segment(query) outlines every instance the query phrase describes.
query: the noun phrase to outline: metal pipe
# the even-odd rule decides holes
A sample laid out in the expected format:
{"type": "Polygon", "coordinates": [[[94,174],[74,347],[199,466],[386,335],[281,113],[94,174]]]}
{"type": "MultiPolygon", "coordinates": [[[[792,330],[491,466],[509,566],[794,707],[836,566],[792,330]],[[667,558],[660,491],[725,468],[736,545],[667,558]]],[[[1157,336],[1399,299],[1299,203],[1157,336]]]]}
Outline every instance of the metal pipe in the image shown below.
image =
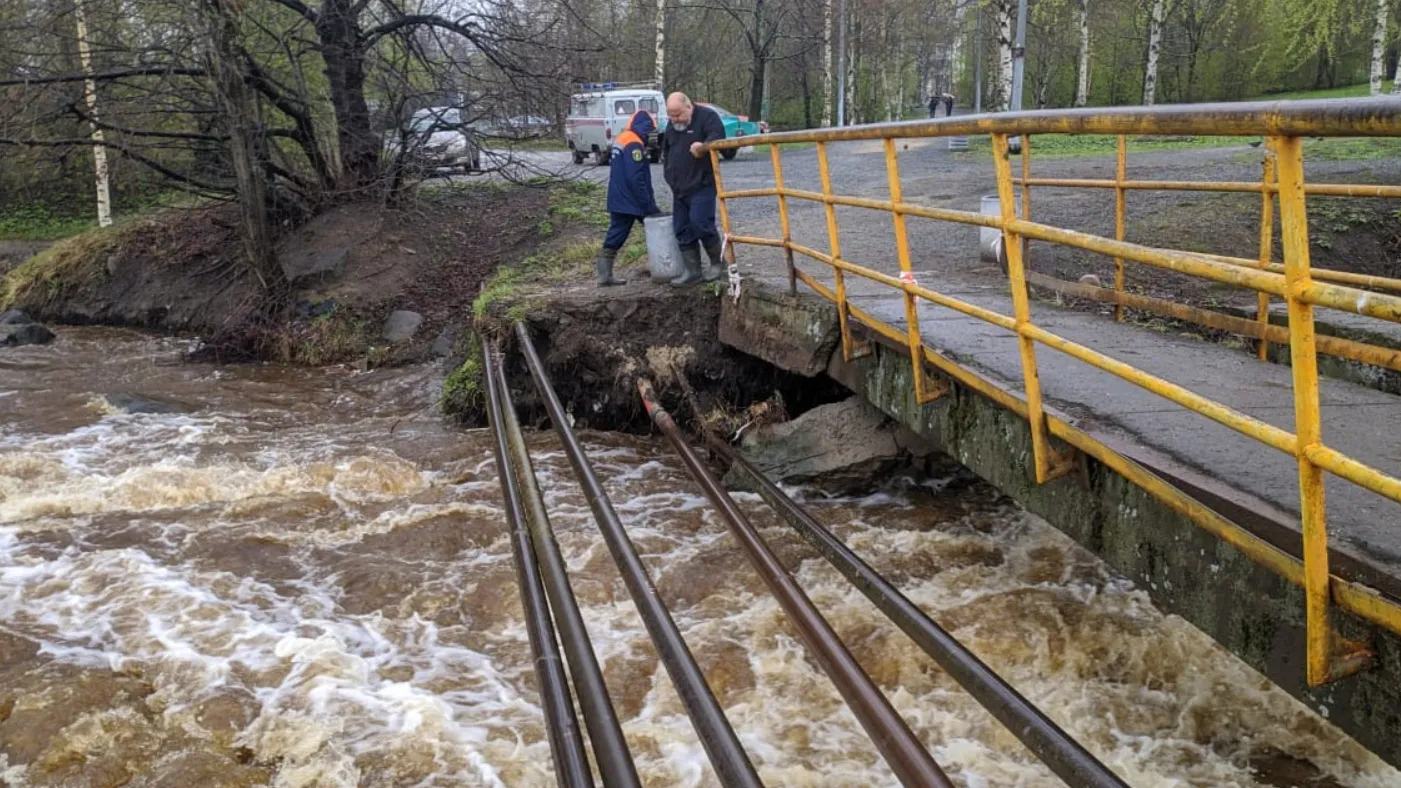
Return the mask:
{"type": "Polygon", "coordinates": [[[1025,62],[1025,48],[1028,8],[1028,0],[1019,0],[1018,10],[1013,51],[1013,77],[1009,107],[1011,111],[1016,112],[1022,109],[1022,96],[1024,80],[1025,62]]]}
{"type": "Polygon", "coordinates": [[[706,442],[752,480],[760,496],[788,523],[940,666],[1068,785],[1123,788],[1124,782],[938,624],[757,469],[726,444],[710,436],[706,442]]]}
{"type": "MultiPolygon", "coordinates": [[[[511,465],[502,423],[501,402],[494,375],[486,373],[487,413],[493,436],[493,448],[511,539],[511,544],[520,594],[558,785],[568,788],[592,788],[594,784],[570,694],[569,685],[559,653],[547,603],[533,554],[530,535],[524,526],[519,491],[511,465]]],[[[487,342],[479,340],[484,367],[489,370],[495,363],[495,355],[487,342]]]]}
{"type": "Polygon", "coordinates": [[[660,405],[650,383],[639,379],[638,389],[649,415],[677,451],[690,474],[722,516],[734,536],[803,639],[810,653],[823,668],[904,786],[953,786],[950,781],[869,676],[850,653],[836,633],[767,545],[753,525],[691,450],[670,416],[660,405]]]}
{"type": "Polygon", "coordinates": [[[572,429],[524,324],[520,323],[515,328],[523,354],[542,400],[593,512],[601,532],[640,615],[722,785],[757,788],[763,785],[707,683],[704,676],[656,589],[572,429]]]}
{"type": "Polygon", "coordinates": [[[500,365],[488,365],[484,373],[492,378],[500,399],[503,425],[524,500],[524,507],[536,559],[559,633],[594,755],[604,785],[609,787],[640,788],[641,783],[577,602],[568,580],[568,570],[549,520],[545,503],[500,365]]]}

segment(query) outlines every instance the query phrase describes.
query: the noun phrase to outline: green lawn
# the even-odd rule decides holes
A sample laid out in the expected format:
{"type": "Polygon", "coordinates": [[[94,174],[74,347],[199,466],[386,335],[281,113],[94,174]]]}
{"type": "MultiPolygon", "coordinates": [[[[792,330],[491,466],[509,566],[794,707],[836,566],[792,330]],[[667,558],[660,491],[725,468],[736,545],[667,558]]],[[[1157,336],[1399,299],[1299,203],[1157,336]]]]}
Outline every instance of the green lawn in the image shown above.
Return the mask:
{"type": "MultiPolygon", "coordinates": [[[[1276,93],[1257,96],[1247,100],[1300,100],[1367,97],[1370,93],[1370,83],[1359,84],[1329,89],[1276,93]]],[[[1393,84],[1391,80],[1384,80],[1382,90],[1384,94],[1390,94],[1393,84]]]]}

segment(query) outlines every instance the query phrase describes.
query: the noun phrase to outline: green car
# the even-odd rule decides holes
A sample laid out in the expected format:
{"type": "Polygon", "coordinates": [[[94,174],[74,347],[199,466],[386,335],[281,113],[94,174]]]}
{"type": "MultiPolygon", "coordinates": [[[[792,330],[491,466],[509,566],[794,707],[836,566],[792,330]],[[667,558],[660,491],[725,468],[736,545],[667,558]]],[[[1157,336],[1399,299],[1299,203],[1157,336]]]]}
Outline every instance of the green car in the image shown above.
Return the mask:
{"type": "MultiPolygon", "coordinates": [[[[726,139],[763,134],[768,133],[768,124],[763,121],[753,122],[746,116],[738,116],[717,105],[702,103],[702,105],[716,112],[720,117],[725,129],[726,139]]],[[[726,160],[734,159],[738,152],[738,147],[720,151],[721,156],[726,160]]]]}

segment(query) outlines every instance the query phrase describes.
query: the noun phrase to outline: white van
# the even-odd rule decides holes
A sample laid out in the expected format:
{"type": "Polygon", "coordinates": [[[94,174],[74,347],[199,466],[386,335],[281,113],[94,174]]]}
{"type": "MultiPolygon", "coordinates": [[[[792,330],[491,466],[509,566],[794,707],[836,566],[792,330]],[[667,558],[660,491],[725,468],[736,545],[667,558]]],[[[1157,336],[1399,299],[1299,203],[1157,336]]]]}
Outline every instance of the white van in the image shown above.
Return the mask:
{"type": "MultiPolygon", "coordinates": [[[[575,164],[582,164],[587,156],[593,155],[597,164],[602,165],[609,163],[612,140],[627,129],[629,120],[637,110],[649,111],[659,124],[658,132],[666,126],[665,97],[654,83],[623,85],[615,83],[587,83],[581,86],[581,91],[572,97],[570,111],[565,124],[565,134],[575,164]]],[[[646,141],[650,162],[655,163],[661,159],[659,133],[653,133],[646,141]]]]}

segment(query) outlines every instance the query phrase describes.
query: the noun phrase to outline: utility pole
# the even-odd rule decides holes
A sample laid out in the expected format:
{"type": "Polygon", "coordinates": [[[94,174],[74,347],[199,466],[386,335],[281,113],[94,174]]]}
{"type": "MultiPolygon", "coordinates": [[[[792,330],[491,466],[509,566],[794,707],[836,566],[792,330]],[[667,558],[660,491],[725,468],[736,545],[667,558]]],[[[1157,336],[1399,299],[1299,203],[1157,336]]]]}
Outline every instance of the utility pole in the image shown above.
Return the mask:
{"type": "Polygon", "coordinates": [[[974,114],[980,114],[982,110],[983,80],[983,70],[984,48],[982,37],[983,17],[983,8],[980,3],[977,12],[975,34],[975,81],[974,114]]]}
{"type": "Polygon", "coordinates": [[[1025,64],[1025,46],[1028,10],[1028,0],[1019,0],[1017,25],[1013,50],[1013,74],[1012,93],[1009,106],[1011,111],[1017,111],[1022,109],[1022,99],[1025,64]]]}
{"type": "Polygon", "coordinates": [[[846,0],[840,0],[839,8],[838,45],[838,85],[836,126],[840,127],[845,125],[846,67],[846,50],[845,43],[847,18],[846,13],[846,0]]]}
{"type": "Polygon", "coordinates": [[[85,95],[91,128],[91,138],[94,142],[93,151],[98,222],[101,228],[112,224],[109,175],[103,132],[98,125],[98,112],[95,81],[92,77],[93,72],[86,18],[82,0],[78,0],[74,7],[77,35],[77,42],[81,64],[85,74],[85,95]]]}

